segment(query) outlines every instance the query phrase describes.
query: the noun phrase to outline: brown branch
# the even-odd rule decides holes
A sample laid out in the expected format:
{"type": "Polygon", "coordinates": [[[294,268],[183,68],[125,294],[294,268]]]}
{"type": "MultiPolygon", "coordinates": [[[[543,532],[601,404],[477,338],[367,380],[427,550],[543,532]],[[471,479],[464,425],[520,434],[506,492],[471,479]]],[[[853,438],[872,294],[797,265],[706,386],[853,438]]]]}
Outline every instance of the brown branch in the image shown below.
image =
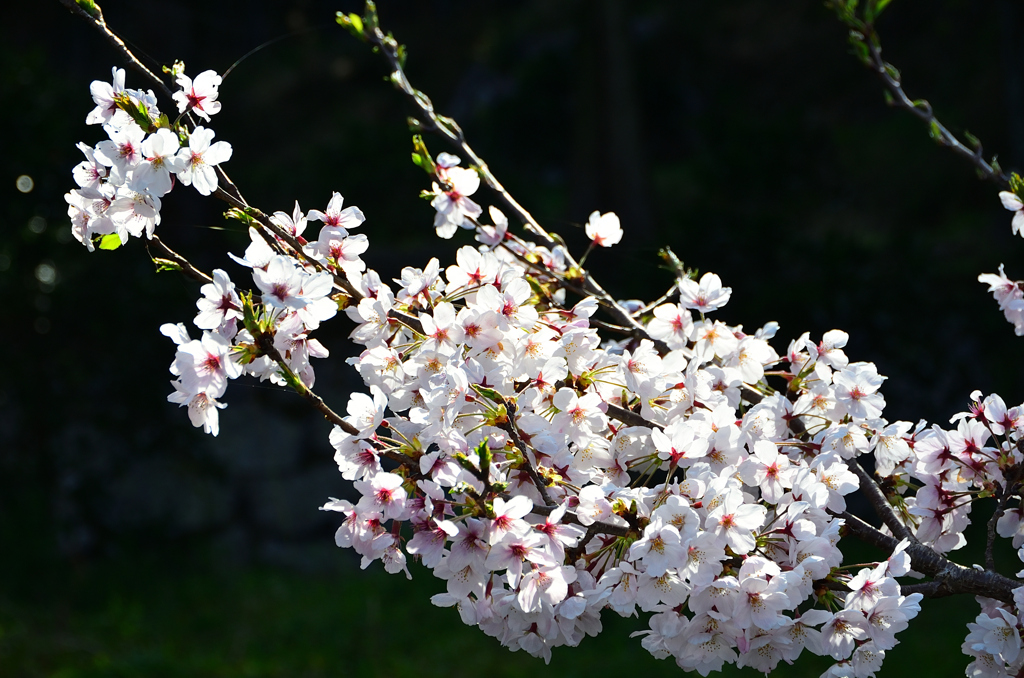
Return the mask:
{"type": "Polygon", "coordinates": [[[930,581],[918,584],[901,585],[900,590],[902,595],[909,595],[915,593],[920,593],[926,598],[937,598],[955,595],[956,592],[951,590],[943,581],[930,581]]]}
{"type": "MultiPolygon", "coordinates": [[[[1013,604],[1013,590],[1024,584],[995,572],[965,567],[948,559],[913,538],[906,550],[911,559],[911,565],[914,570],[933,578],[933,582],[905,587],[900,586],[902,591],[920,592],[931,598],[962,593],[987,597],[1013,604]]],[[[881,532],[857,516],[845,512],[837,515],[845,520],[845,527],[848,533],[889,553],[894,551],[900,540],[881,532]]]]}
{"type": "Polygon", "coordinates": [[[156,250],[160,257],[172,262],[179,267],[182,274],[195,281],[205,284],[212,283],[214,278],[193,266],[185,257],[172,250],[155,235],[153,235],[144,243],[147,250],[150,254],[151,259],[157,260],[153,255],[152,250],[156,250]]]}
{"type": "Polygon", "coordinates": [[[584,554],[586,547],[601,531],[596,527],[601,523],[595,523],[587,527],[585,534],[578,542],[576,546],[570,549],[566,550],[566,556],[568,564],[574,564],[584,554]]]}
{"type": "MultiPolygon", "coordinates": [[[[597,521],[588,526],[583,524],[575,514],[567,511],[563,516],[563,522],[579,525],[589,529],[593,527],[596,533],[602,533],[617,536],[628,536],[632,531],[630,527],[617,525],[609,523],[597,521]]],[[[559,506],[539,506],[535,505],[532,513],[542,516],[548,516],[559,506]]]]}
{"type": "Polygon", "coordinates": [[[628,426],[639,426],[653,428],[657,426],[640,415],[625,408],[608,403],[606,413],[610,417],[628,426]]]}
{"type": "MultiPolygon", "coordinates": [[[[417,111],[422,119],[415,121],[421,130],[436,134],[468,158],[486,184],[497,194],[501,200],[524,224],[533,233],[550,248],[562,244],[539,224],[535,218],[504,188],[482,158],[469,145],[462,130],[453,119],[437,114],[428,96],[413,87],[406,76],[398,50],[399,46],[393,37],[384,33],[377,25],[375,10],[368,6],[367,12],[373,12],[372,22],[364,18],[363,38],[370,44],[386,59],[391,69],[391,80],[396,88],[417,111]]],[[[650,339],[663,354],[668,350],[664,342],[652,338],[642,324],[625,309],[565,251],[565,257],[570,269],[579,270],[583,277],[583,289],[587,295],[595,296],[600,300],[617,323],[628,328],[639,337],[650,339]]]]}
{"type": "Polygon", "coordinates": [[[550,496],[546,484],[530,460],[528,447],[521,437],[515,424],[515,417],[517,410],[515,402],[507,399],[504,404],[507,412],[507,421],[499,427],[507,432],[516,446],[523,458],[526,470],[544,502],[546,507],[553,508],[557,506],[550,496]]]}
{"type": "Polygon", "coordinates": [[[851,29],[850,40],[860,61],[880,78],[886,89],[888,103],[909,112],[928,126],[930,136],[939,144],[949,148],[956,154],[972,164],[981,178],[994,182],[1005,190],[1010,190],[1010,180],[993,159],[992,165],[984,159],[980,142],[969,134],[965,134],[973,149],[964,144],[937,119],[930,104],[924,100],[913,100],[907,96],[903,88],[900,73],[894,66],[883,59],[880,38],[874,24],[875,16],[858,17],[846,3],[830,0],[825,3],[836,10],[838,18],[851,29]]]}
{"type": "Polygon", "coordinates": [[[850,588],[846,583],[827,579],[823,579],[821,580],[816,580],[812,582],[813,589],[816,590],[825,589],[835,591],[839,591],[847,593],[851,592],[850,588]]]}
{"type": "Polygon", "coordinates": [[[673,298],[677,295],[679,291],[678,282],[674,282],[670,288],[658,299],[644,306],[632,314],[633,316],[638,318],[653,311],[657,307],[669,302],[673,298]]]}
{"type": "Polygon", "coordinates": [[[145,76],[159,88],[166,96],[171,97],[173,93],[161,77],[149,70],[128,48],[119,36],[109,29],[98,5],[93,4],[95,15],[87,11],[74,0],[59,0],[71,13],[93,25],[122,55],[133,68],[145,76]]]}
{"type": "Polygon", "coordinates": [[[919,543],[913,533],[898,517],[879,486],[871,475],[855,460],[851,460],[847,465],[853,473],[857,475],[860,482],[860,488],[864,493],[875,512],[892,533],[902,539],[908,539],[913,543],[919,543]]]}
{"type": "Polygon", "coordinates": [[[996,537],[996,529],[999,518],[1004,514],[1006,505],[1009,500],[1013,495],[1011,491],[1011,487],[1007,486],[1004,491],[997,483],[996,485],[1000,494],[996,508],[987,524],[985,556],[986,568],[991,571],[996,571],[994,553],[994,545],[996,537]]]}
{"type": "Polygon", "coordinates": [[[345,432],[355,436],[360,434],[359,430],[335,412],[316,394],[304,384],[301,380],[291,369],[273,343],[273,335],[263,332],[254,337],[257,346],[261,352],[275,361],[281,370],[284,378],[292,388],[316,409],[324,415],[325,419],[341,428],[345,432]]]}
{"type": "Polygon", "coordinates": [[[1010,190],[1009,178],[999,169],[995,168],[984,159],[980,142],[976,142],[973,150],[966,146],[937,119],[930,104],[922,100],[913,101],[904,92],[899,74],[893,66],[882,59],[880,47],[869,40],[869,49],[872,69],[882,81],[891,95],[890,104],[908,111],[928,125],[930,133],[937,143],[950,149],[956,154],[972,163],[981,178],[992,181],[1005,190],[1010,190]]]}
{"type": "Polygon", "coordinates": [[[394,320],[406,326],[418,334],[423,335],[424,333],[423,327],[421,321],[417,318],[396,309],[392,309],[388,311],[388,316],[394,320]]]}

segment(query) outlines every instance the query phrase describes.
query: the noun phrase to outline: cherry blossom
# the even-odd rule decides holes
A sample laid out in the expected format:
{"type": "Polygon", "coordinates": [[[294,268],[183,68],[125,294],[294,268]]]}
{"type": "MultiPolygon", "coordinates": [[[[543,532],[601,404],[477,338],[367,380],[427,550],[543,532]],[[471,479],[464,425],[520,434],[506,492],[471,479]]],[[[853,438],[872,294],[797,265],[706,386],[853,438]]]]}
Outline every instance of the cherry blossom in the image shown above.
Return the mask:
{"type": "MultiPolygon", "coordinates": [[[[928,564],[965,545],[975,502],[999,496],[1001,512],[989,529],[1024,554],[1019,468],[1024,464],[1024,408],[977,390],[948,426],[887,420],[882,377],[874,363],[849,361],[846,331],[795,334],[784,351],[773,346],[777,323],[751,331],[706,316],[730,302],[732,292],[715,273],[677,277],[671,294],[654,303],[614,301],[556,239],[514,234],[505,215],[490,206],[491,226],[479,223],[484,209],[474,200],[482,175],[442,152],[429,196],[439,237],[451,239],[460,227],[476,231],[476,244],[461,247],[447,267],[436,258],[403,267],[399,279],[385,280],[364,261],[370,235],[351,233],[366,217],[335,191],[324,211],[273,211],[270,228],[239,207],[230,214],[251,226],[244,258],[230,257],[252,273],[252,282],[235,284],[225,270],[191,274],[202,280],[194,323],[203,336],[193,340],[182,323],[160,328],[175,344],[170,401],[187,408],[190,423],[216,436],[229,382],[246,376],[297,390],[335,424],[327,437],[342,478],[353,482],[353,501],[332,499],[321,508],[339,515],[335,543],[359,553],[362,565],[408,576],[410,555],[440,579],[434,601],[507,646],[549,659],[552,649],[600,632],[602,611],[643,618],[642,648],[704,675],[731,663],[767,672],[808,652],[833,658],[827,676],[872,676],[919,610],[922,595],[904,588],[917,569],[937,580],[944,571],[928,564]],[[315,394],[313,359],[330,356],[315,334],[343,308],[357,349],[348,361],[367,389],[350,394],[342,417],[315,394]],[[860,532],[885,549],[875,562],[844,564],[843,542],[860,532]],[[879,505],[886,526],[878,531],[848,511],[848,496],[859,489],[879,505]],[[309,220],[323,223],[314,240],[304,238],[309,220]]],[[[125,89],[124,72],[114,69],[112,83],[93,83],[90,123],[102,123],[109,140],[78,146],[86,158],[71,171],[77,187],[65,196],[74,237],[89,249],[153,235],[174,176],[208,196],[219,191],[217,165],[231,157],[231,147],[184,115],[168,126],[152,94],[125,89]],[[120,108],[130,101],[153,123],[141,126],[120,108]]],[[[962,644],[972,675],[1016,675],[1024,662],[1020,638],[1024,585],[985,599],[962,644]]],[[[209,70],[194,79],[178,77],[177,110],[209,120],[219,109],[219,75],[209,70]]],[[[1019,335],[1024,333],[1024,291],[1000,269],[980,276],[1019,335]]],[[[594,211],[585,227],[592,246],[612,246],[624,236],[618,216],[594,211]]],[[[999,197],[1014,214],[1012,232],[1024,235],[1022,200],[1005,191],[999,197]]],[[[989,576],[985,569],[963,569],[962,576],[989,576]]]]}
{"type": "Polygon", "coordinates": [[[480,177],[474,170],[458,167],[460,159],[450,154],[442,153],[437,157],[438,177],[444,184],[433,183],[432,191],[435,196],[430,205],[437,211],[434,223],[438,237],[450,239],[459,227],[473,228],[472,220],[480,216],[483,209],[469,197],[476,192],[480,184],[480,177]]]}
{"type": "Polygon", "coordinates": [[[620,242],[623,232],[618,217],[613,213],[600,214],[597,210],[590,214],[585,230],[587,237],[591,239],[594,246],[609,247],[620,242]]]}
{"type": "Polygon", "coordinates": [[[108,83],[101,81],[93,81],[90,86],[90,92],[96,107],[87,115],[86,124],[112,124],[116,127],[120,127],[130,122],[129,116],[117,106],[116,99],[125,92],[125,69],[114,67],[112,71],[112,82],[108,83]]]}
{"type": "Polygon", "coordinates": [[[1004,208],[1014,213],[1012,224],[1012,233],[1024,237],[1024,203],[1019,196],[1012,192],[1006,191],[1000,191],[999,196],[1004,208]]]}
{"type": "Polygon", "coordinates": [[[182,73],[177,78],[176,82],[183,89],[173,94],[173,98],[178,108],[179,113],[192,112],[209,122],[211,115],[218,113],[221,109],[221,103],[217,101],[219,93],[218,88],[222,81],[222,77],[212,70],[207,70],[198,75],[194,80],[182,73]]]}
{"type": "Polygon", "coordinates": [[[719,309],[728,302],[732,292],[731,288],[723,287],[719,275],[709,272],[702,276],[699,283],[690,278],[681,278],[679,282],[680,298],[683,306],[688,309],[696,310],[703,314],[719,309]]]}
{"type": "Polygon", "coordinates": [[[213,130],[202,127],[196,127],[189,136],[188,146],[180,149],[176,157],[182,168],[177,173],[179,180],[186,186],[194,185],[197,191],[203,195],[209,195],[218,189],[218,180],[215,167],[231,158],[232,147],[226,141],[211,142],[215,134],[213,130]]]}

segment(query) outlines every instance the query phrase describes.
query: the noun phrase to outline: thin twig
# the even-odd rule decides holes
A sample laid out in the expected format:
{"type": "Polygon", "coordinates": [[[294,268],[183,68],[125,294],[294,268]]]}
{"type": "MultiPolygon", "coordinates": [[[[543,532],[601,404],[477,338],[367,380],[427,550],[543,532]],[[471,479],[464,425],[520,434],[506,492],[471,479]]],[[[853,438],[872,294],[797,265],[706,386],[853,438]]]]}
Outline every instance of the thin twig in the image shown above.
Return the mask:
{"type": "Polygon", "coordinates": [[[236,196],[219,186],[213,195],[242,211],[275,237],[287,244],[291,249],[290,256],[310,266],[319,272],[327,272],[332,275],[335,286],[344,291],[354,299],[361,299],[362,295],[355,289],[347,279],[330,270],[319,261],[306,253],[297,238],[278,225],[273,222],[269,216],[257,208],[250,206],[241,196],[235,187],[236,196]]]}
{"type": "MultiPolygon", "coordinates": [[[[300,243],[283,229],[274,224],[265,213],[249,205],[224,169],[218,166],[216,170],[221,180],[215,195],[233,206],[242,210],[279,240],[288,244],[294,252],[293,256],[321,271],[327,269],[320,262],[306,255],[300,243]]],[[[256,338],[261,350],[278,364],[292,387],[297,392],[329,421],[351,435],[359,435],[359,430],[345,420],[328,406],[322,398],[310,389],[293,373],[273,344],[272,337],[265,334],[256,338]]],[[[135,69],[144,75],[168,97],[173,98],[173,92],[161,78],[146,67],[107,25],[98,6],[93,5],[96,14],[91,14],[72,0],[59,0],[70,12],[93,25],[135,69]]],[[[191,279],[204,284],[214,282],[210,276],[193,265],[183,256],[173,250],[154,235],[146,242],[147,251],[154,249],[164,258],[179,266],[182,274],[191,279]]],[[[336,286],[357,300],[363,297],[346,279],[331,272],[336,286]]],[[[420,321],[396,310],[390,314],[409,326],[423,330],[420,321]]],[[[415,468],[415,460],[398,452],[388,452],[383,455],[400,463],[410,464],[415,468]]]]}
{"type": "Polygon", "coordinates": [[[349,435],[357,436],[361,433],[359,429],[348,422],[335,412],[315,393],[303,383],[299,377],[295,375],[273,343],[273,337],[270,333],[262,332],[255,339],[256,344],[260,351],[272,359],[279,367],[289,385],[317,410],[321,412],[328,421],[338,426],[349,435]]]}
{"type": "Polygon", "coordinates": [[[996,509],[990,518],[987,525],[985,556],[986,568],[991,571],[996,571],[994,555],[994,546],[996,535],[997,521],[1001,518],[1005,511],[1006,504],[1013,495],[1009,486],[1004,489],[997,484],[1000,493],[996,509]]]}
{"type": "Polygon", "coordinates": [[[208,275],[194,266],[183,256],[171,249],[156,235],[152,235],[145,243],[147,249],[150,253],[151,258],[155,260],[157,257],[153,256],[152,250],[156,250],[160,257],[174,263],[180,268],[180,272],[187,277],[195,281],[205,284],[212,283],[213,279],[208,275]]]}
{"type": "MultiPolygon", "coordinates": [[[[583,526],[588,528],[593,527],[597,533],[602,533],[617,536],[628,536],[632,531],[630,527],[598,521],[593,523],[589,526],[583,524],[575,514],[567,511],[563,516],[562,521],[564,522],[583,526]]],[[[535,515],[546,516],[550,515],[559,506],[548,506],[546,507],[535,505],[532,511],[535,515]]]]}
{"type": "Polygon", "coordinates": [[[609,323],[596,319],[591,319],[590,322],[592,326],[617,334],[632,336],[635,334],[632,329],[609,323]]]}
{"type": "Polygon", "coordinates": [[[658,299],[644,306],[633,313],[633,317],[639,318],[646,314],[651,312],[657,307],[669,302],[679,292],[678,282],[674,282],[670,288],[658,299]]]}
{"type": "Polygon", "coordinates": [[[830,1],[826,3],[835,9],[840,20],[851,29],[850,39],[860,60],[881,79],[887,91],[889,104],[907,111],[925,123],[928,127],[930,136],[941,145],[947,147],[973,165],[981,178],[994,182],[1006,191],[1011,189],[1010,179],[993,160],[992,165],[984,159],[981,143],[970,135],[966,135],[973,149],[962,142],[939,121],[929,103],[924,100],[914,100],[907,96],[903,88],[899,71],[894,66],[883,59],[879,34],[874,25],[874,17],[860,18],[846,3],[830,1]]]}
{"type": "Polygon", "coordinates": [[[121,38],[108,28],[99,6],[94,4],[95,14],[92,14],[84,9],[74,0],[59,0],[71,13],[93,25],[126,59],[133,68],[145,76],[163,92],[166,96],[171,97],[173,93],[161,77],[149,70],[127,47],[121,38]]]}
{"type": "Polygon", "coordinates": [[[934,114],[932,107],[928,102],[921,100],[915,102],[908,97],[904,91],[899,77],[892,65],[882,60],[880,48],[873,44],[868,44],[872,62],[872,69],[883,82],[892,96],[891,103],[911,113],[929,126],[930,133],[938,144],[949,148],[955,153],[973,164],[981,177],[994,182],[1005,190],[1011,189],[1009,179],[1005,173],[995,168],[984,159],[981,144],[977,143],[974,150],[970,149],[943,125],[934,114]]]}
{"type": "Polygon", "coordinates": [[[553,507],[558,506],[551,497],[547,489],[547,485],[534,467],[530,460],[528,447],[519,434],[515,421],[517,409],[514,401],[508,400],[504,403],[507,414],[507,422],[499,427],[508,433],[522,456],[526,470],[547,507],[553,507]]]}
{"type": "MultiPolygon", "coordinates": [[[[396,88],[417,111],[420,117],[417,122],[422,131],[436,134],[466,156],[488,186],[497,194],[508,209],[515,213],[528,229],[549,247],[558,246],[562,244],[546,231],[537,221],[503,186],[484,161],[472,148],[467,141],[462,130],[453,119],[437,114],[428,96],[412,86],[404,71],[398,51],[398,43],[378,27],[367,25],[363,34],[366,40],[387,60],[391,70],[391,79],[396,88]]],[[[570,269],[579,270],[583,277],[583,289],[586,294],[597,297],[618,324],[629,328],[639,337],[651,339],[663,354],[668,350],[664,342],[651,338],[644,326],[618,303],[598,282],[583,269],[563,247],[566,261],[570,269]]]]}
{"type": "Polygon", "coordinates": [[[656,425],[635,412],[607,402],[606,414],[610,417],[628,426],[638,426],[652,428],[656,427],[656,425]]]}

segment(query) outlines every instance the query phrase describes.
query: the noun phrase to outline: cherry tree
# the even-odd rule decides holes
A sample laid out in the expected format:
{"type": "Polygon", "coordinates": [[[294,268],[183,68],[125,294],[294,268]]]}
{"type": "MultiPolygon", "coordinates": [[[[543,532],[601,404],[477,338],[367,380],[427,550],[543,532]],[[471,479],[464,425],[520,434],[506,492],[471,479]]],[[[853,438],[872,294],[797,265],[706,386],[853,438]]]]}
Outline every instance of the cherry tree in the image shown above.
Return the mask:
{"type": "MultiPolygon", "coordinates": [[[[359,500],[324,499],[322,510],[337,514],[337,546],[353,549],[367,566],[409,576],[408,559],[418,559],[440,581],[433,601],[508,647],[547,659],[555,647],[577,645],[602,631],[602,614],[641,615],[647,628],[635,634],[644,650],[705,676],[731,663],[768,672],[806,652],[835,660],[826,675],[872,677],[918,613],[923,597],[976,595],[981,610],[962,641],[969,676],[1021,675],[1024,585],[1015,565],[995,561],[996,540],[1009,540],[1024,561],[1024,406],[1010,406],[998,394],[971,393],[947,426],[885,419],[884,377],[874,364],[846,356],[847,333],[839,329],[774,346],[775,322],[749,332],[714,318],[733,293],[714,272],[699,274],[666,250],[663,256],[676,278],[664,295],[652,301],[618,300],[585,265],[592,248],[612,248],[630,233],[615,214],[592,212],[584,228],[591,245],[578,259],[505,189],[453,119],[441,115],[405,75],[405,49],[382,28],[372,1],[362,14],[338,14],[336,21],[386,60],[393,85],[414,111],[413,161],[426,173],[423,191],[439,238],[474,237],[447,266],[436,259],[413,262],[390,284],[361,259],[383,227],[336,192],[314,209],[270,212],[250,202],[225,171],[235,141],[216,138],[221,74],[173,63],[161,75],[148,70],[107,26],[98,7],[89,0],[61,1],[107,37],[138,73],[117,69],[90,87],[94,108],[82,112],[101,132],[71,173],[77,186],[66,195],[74,236],[88,251],[117,249],[133,238],[145,239],[155,262],[200,284],[192,326],[171,320],[160,329],[175,344],[168,400],[186,409],[191,423],[215,437],[233,379],[253,379],[296,391],[332,425],[324,440],[359,500]],[[250,239],[223,257],[225,267],[203,272],[159,237],[161,205],[179,184],[228,203],[227,217],[246,225],[250,239]],[[366,385],[340,408],[315,393],[315,360],[330,357],[313,333],[345,315],[361,354],[349,361],[366,385]],[[986,524],[985,563],[957,563],[972,516],[986,524]],[[843,549],[852,539],[866,542],[879,554],[873,562],[848,564],[843,549]],[[854,515],[846,500],[859,491],[875,515],[854,515]],[[430,152],[426,139],[442,142],[446,151],[430,152]]],[[[922,119],[935,139],[967,159],[997,187],[1015,232],[1023,235],[1024,181],[987,160],[975,139],[964,145],[938,121],[928,103],[906,97],[897,70],[883,60],[875,22],[888,0],[830,2],[848,28],[855,54],[881,78],[892,102],[922,119]]],[[[1001,272],[979,275],[1018,334],[1024,334],[1024,285],[1009,278],[1001,272]]]]}

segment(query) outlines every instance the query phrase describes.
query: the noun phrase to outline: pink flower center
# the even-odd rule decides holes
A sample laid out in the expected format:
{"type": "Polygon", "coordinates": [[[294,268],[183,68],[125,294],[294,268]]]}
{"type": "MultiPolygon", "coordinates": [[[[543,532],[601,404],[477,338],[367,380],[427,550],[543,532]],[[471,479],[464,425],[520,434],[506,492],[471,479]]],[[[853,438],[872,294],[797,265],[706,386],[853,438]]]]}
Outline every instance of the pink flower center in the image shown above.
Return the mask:
{"type": "Polygon", "coordinates": [[[191,93],[186,95],[188,102],[190,108],[198,108],[203,111],[202,105],[202,101],[208,97],[196,95],[193,89],[191,93]]]}
{"type": "Polygon", "coordinates": [[[206,372],[211,373],[218,371],[221,367],[221,361],[219,357],[208,353],[206,358],[203,362],[203,367],[206,372]]]}
{"type": "Polygon", "coordinates": [[[280,300],[283,301],[289,297],[290,293],[287,285],[283,283],[275,283],[271,289],[271,294],[276,297],[280,300]]]}

